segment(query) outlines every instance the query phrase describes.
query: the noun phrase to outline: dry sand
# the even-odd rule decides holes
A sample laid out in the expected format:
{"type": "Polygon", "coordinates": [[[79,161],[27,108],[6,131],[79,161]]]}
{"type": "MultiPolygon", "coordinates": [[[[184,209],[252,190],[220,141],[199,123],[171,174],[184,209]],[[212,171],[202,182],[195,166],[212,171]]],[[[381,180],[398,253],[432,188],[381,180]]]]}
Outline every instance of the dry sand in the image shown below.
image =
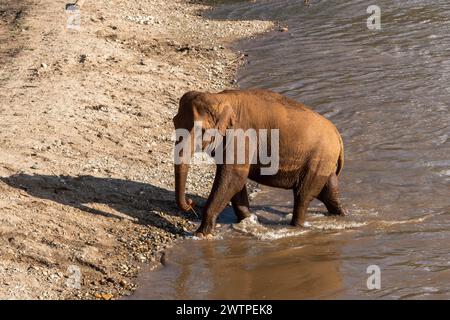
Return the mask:
{"type": "MultiPolygon", "coordinates": [[[[109,0],[86,1],[81,8],[80,30],[67,28],[66,0],[3,0],[0,5],[0,264],[0,299],[113,299],[130,292],[136,287],[134,280],[141,263],[158,263],[163,249],[192,232],[198,220],[191,214],[182,214],[176,208],[173,195],[172,134],[172,118],[176,112],[178,100],[187,90],[219,91],[233,86],[233,76],[243,56],[227,48],[231,42],[263,32],[273,27],[273,23],[262,21],[211,21],[201,16],[208,7],[199,1],[173,0],[109,0]]],[[[211,169],[197,169],[190,174],[188,190],[195,198],[207,195],[212,177],[211,169]]]]}

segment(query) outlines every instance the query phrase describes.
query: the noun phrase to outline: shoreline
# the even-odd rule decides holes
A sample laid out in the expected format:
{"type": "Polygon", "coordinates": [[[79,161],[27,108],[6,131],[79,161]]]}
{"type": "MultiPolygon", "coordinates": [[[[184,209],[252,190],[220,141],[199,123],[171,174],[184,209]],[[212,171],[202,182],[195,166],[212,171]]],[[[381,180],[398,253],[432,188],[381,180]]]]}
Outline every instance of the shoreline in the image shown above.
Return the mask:
{"type": "MultiPolygon", "coordinates": [[[[274,23],[266,21],[210,21],[202,15],[212,7],[184,0],[130,2],[119,0],[112,7],[107,1],[87,2],[80,9],[81,19],[80,30],[68,29],[64,1],[41,1],[27,0],[18,20],[6,1],[0,27],[0,34],[15,39],[0,51],[1,73],[0,111],[5,122],[0,133],[0,239],[0,299],[115,299],[134,291],[140,263],[158,265],[163,251],[187,235],[199,220],[192,215],[181,214],[176,207],[173,190],[171,119],[176,112],[178,100],[184,92],[191,90],[217,91],[235,87],[234,76],[243,58],[229,47],[232,43],[273,29],[274,23]],[[13,19],[5,19],[11,12],[13,19]]],[[[198,201],[208,195],[214,174],[210,168],[192,168],[186,190],[198,201]]]]}

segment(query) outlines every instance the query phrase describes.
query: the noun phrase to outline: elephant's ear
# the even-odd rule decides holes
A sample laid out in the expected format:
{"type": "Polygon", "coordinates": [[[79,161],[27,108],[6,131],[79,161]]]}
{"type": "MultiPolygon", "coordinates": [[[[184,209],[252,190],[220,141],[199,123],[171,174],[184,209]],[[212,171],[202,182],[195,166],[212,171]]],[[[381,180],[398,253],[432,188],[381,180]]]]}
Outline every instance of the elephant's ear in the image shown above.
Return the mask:
{"type": "Polygon", "coordinates": [[[233,128],[234,125],[236,120],[236,115],[231,105],[227,104],[222,104],[219,109],[221,109],[216,125],[216,129],[219,131],[222,136],[226,136],[226,130],[232,128],[233,128]]]}

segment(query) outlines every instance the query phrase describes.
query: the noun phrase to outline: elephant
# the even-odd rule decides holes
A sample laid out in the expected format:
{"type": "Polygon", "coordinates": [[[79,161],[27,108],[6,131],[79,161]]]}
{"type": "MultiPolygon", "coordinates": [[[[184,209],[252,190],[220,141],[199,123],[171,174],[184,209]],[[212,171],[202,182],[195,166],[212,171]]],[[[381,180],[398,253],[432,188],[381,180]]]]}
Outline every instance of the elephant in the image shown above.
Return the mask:
{"type": "MultiPolygon", "coordinates": [[[[185,93],[180,100],[178,111],[173,120],[175,129],[184,129],[190,136],[190,142],[185,141],[186,145],[193,145],[194,124],[201,121],[202,125],[202,133],[209,129],[216,129],[223,137],[228,130],[238,129],[271,130],[278,129],[278,170],[272,174],[261,174],[261,169],[265,166],[258,160],[250,162],[248,156],[243,163],[229,162],[216,164],[216,173],[211,192],[202,211],[202,221],[194,235],[202,237],[212,234],[218,216],[230,202],[239,221],[250,216],[249,201],[246,184],[248,178],[260,184],[273,187],[293,190],[294,204],[291,226],[304,227],[306,210],[314,197],[324,203],[329,214],[344,216],[346,213],[339,198],[338,185],[338,177],[342,170],[344,162],[344,148],[342,139],[337,129],[332,122],[299,102],[269,90],[257,89],[240,90],[236,89],[215,93],[192,91],[185,93]]],[[[194,204],[192,200],[185,197],[185,186],[190,164],[186,161],[182,163],[175,163],[175,194],[178,207],[183,211],[191,210],[194,204]]],[[[179,155],[189,159],[193,156],[194,148],[188,148],[189,155],[180,150],[179,155]]],[[[176,139],[175,148],[185,139],[176,139]]],[[[202,143],[204,147],[212,143],[214,139],[202,143]]],[[[261,141],[258,139],[256,148],[261,148],[261,141]]]]}

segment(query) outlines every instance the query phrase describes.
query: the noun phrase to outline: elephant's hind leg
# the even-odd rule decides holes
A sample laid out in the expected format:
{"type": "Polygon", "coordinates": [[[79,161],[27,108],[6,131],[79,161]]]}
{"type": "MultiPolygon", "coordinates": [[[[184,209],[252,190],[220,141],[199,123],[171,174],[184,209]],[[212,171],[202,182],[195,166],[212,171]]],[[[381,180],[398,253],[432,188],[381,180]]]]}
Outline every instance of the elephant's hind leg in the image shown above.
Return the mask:
{"type": "Polygon", "coordinates": [[[244,184],[244,187],[236,194],[235,194],[231,200],[233,208],[239,222],[246,218],[250,216],[249,202],[247,190],[246,186],[244,184]]]}
{"type": "Polygon", "coordinates": [[[308,208],[310,203],[320,191],[324,183],[319,184],[318,177],[314,174],[309,173],[299,187],[294,188],[294,207],[293,216],[291,221],[291,225],[296,226],[304,226],[306,214],[308,208]]]}
{"type": "Polygon", "coordinates": [[[339,198],[338,185],[338,176],[334,173],[328,178],[327,182],[320,193],[317,198],[324,203],[329,213],[333,215],[338,215],[345,216],[345,211],[343,208],[339,198]]]}
{"type": "Polygon", "coordinates": [[[306,171],[301,173],[298,186],[294,188],[294,207],[293,216],[291,221],[291,225],[296,226],[304,226],[306,213],[310,203],[321,191],[326,183],[327,178],[327,174],[323,174],[324,167],[320,161],[311,161],[306,171]]]}
{"type": "Polygon", "coordinates": [[[304,226],[306,214],[307,209],[310,203],[313,198],[310,194],[302,192],[300,188],[295,188],[294,191],[294,209],[292,218],[291,223],[291,225],[296,226],[304,226]]]}

